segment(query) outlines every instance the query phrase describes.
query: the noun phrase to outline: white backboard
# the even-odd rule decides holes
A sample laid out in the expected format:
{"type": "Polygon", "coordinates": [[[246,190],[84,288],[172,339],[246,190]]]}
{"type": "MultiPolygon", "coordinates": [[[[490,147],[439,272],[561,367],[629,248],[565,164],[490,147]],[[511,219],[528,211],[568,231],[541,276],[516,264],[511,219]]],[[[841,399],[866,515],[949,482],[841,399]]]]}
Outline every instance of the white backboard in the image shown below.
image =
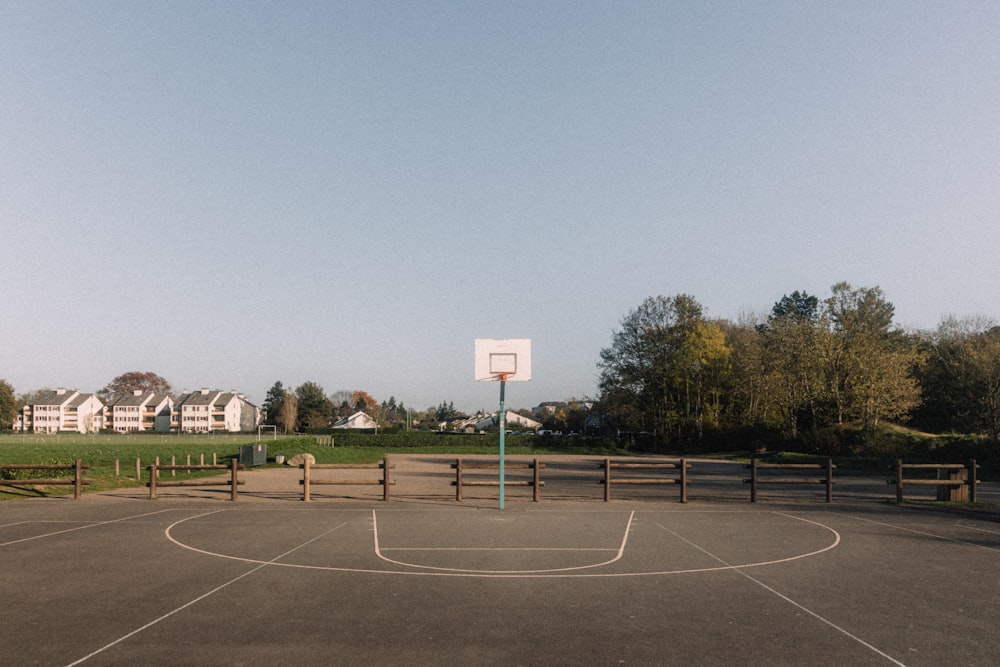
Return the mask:
{"type": "Polygon", "coordinates": [[[505,376],[507,381],[527,381],[531,379],[531,339],[475,339],[475,380],[480,381],[497,381],[505,376]]]}

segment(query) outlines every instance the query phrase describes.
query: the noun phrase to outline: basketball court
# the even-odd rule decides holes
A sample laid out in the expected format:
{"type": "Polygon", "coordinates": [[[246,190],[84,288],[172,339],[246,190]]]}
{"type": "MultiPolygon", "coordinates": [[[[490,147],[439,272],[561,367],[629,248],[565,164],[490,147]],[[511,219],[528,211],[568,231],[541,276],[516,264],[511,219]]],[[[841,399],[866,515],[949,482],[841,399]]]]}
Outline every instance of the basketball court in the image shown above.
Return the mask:
{"type": "Polygon", "coordinates": [[[656,501],[513,503],[506,509],[456,503],[336,501],[305,503],[262,499],[246,503],[184,498],[151,500],[111,495],[82,500],[44,499],[0,504],[0,550],[5,618],[0,634],[6,664],[73,665],[180,664],[196,665],[465,664],[940,665],[989,665],[1000,659],[1000,526],[991,515],[971,516],[878,503],[676,503],[656,501]]]}

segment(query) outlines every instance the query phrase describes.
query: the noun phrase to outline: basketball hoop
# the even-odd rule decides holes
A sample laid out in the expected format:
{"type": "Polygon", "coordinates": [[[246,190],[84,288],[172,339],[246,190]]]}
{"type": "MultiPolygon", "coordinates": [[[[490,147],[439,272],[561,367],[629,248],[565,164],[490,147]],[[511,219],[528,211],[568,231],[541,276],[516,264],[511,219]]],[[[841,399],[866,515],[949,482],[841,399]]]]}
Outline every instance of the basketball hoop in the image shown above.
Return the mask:
{"type": "Polygon", "coordinates": [[[527,339],[498,340],[494,339],[475,339],[475,380],[480,381],[500,381],[499,433],[499,508],[503,510],[505,502],[505,445],[506,423],[505,388],[508,380],[527,381],[531,379],[531,341],[527,339]]]}

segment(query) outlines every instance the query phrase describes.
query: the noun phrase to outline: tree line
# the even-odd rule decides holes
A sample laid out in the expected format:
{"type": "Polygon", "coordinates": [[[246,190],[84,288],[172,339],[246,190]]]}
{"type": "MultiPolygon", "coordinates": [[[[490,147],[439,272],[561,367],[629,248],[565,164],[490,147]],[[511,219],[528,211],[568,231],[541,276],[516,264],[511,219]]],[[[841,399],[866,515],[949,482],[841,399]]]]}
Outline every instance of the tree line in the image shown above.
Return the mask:
{"type": "Polygon", "coordinates": [[[380,402],[365,391],[357,390],[350,391],[340,390],[327,395],[321,385],[312,381],[305,382],[294,389],[285,387],[281,381],[277,381],[269,390],[261,407],[264,413],[264,423],[275,426],[283,432],[312,431],[328,428],[334,423],[359,411],[363,411],[384,429],[390,429],[407,427],[437,429],[440,422],[466,416],[454,408],[453,403],[443,401],[437,406],[418,411],[406,407],[402,401],[397,402],[394,396],[380,402]]]}
{"type": "Polygon", "coordinates": [[[879,287],[855,288],[844,281],[833,286],[825,300],[798,290],[782,297],[765,316],[746,315],[735,321],[708,319],[701,304],[689,294],[649,297],[624,317],[609,346],[600,351],[599,386],[601,411],[621,430],[643,433],[664,445],[701,443],[710,435],[742,430],[754,430],[829,449],[831,433],[850,429],[863,447],[876,444],[883,423],[903,424],[937,433],[954,432],[986,435],[995,443],[1000,437],[1000,327],[987,318],[945,318],[935,331],[906,331],[894,325],[894,307],[879,287]]]}

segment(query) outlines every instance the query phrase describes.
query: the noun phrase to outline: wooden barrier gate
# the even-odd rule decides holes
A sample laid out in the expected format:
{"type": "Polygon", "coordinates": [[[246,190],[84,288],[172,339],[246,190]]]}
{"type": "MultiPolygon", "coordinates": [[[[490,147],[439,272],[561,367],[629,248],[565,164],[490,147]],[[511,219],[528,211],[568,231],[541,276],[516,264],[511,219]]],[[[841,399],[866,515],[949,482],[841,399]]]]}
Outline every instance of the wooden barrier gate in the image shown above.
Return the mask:
{"type": "Polygon", "coordinates": [[[12,464],[0,465],[0,470],[70,470],[74,471],[73,479],[65,478],[37,479],[16,479],[12,480],[0,479],[0,486],[7,486],[11,487],[26,486],[74,485],[74,499],[81,499],[82,485],[89,485],[92,481],[82,477],[82,471],[90,468],[90,466],[82,464],[80,459],[76,459],[73,464],[12,464]]]}
{"type": "Polygon", "coordinates": [[[687,503],[687,488],[690,482],[687,476],[687,470],[692,467],[685,459],[660,461],[628,462],[615,461],[606,457],[602,463],[597,465],[604,469],[604,477],[597,482],[604,484],[604,502],[611,501],[611,484],[644,485],[663,485],[676,484],[680,485],[680,502],[687,503]],[[612,478],[612,470],[651,470],[662,471],[679,470],[679,475],[675,477],[630,477],[612,478]]]}
{"type": "Polygon", "coordinates": [[[746,483],[751,484],[751,502],[756,502],[758,484],[826,484],[826,503],[832,503],[832,491],[834,483],[833,471],[836,467],[830,458],[825,464],[778,464],[760,463],[755,459],[747,466],[751,471],[751,478],[742,480],[746,483]],[[816,478],[795,478],[760,476],[760,470],[826,470],[826,477],[816,478]]]}
{"type": "MultiPolygon", "coordinates": [[[[479,479],[469,480],[464,477],[464,472],[470,470],[499,470],[499,462],[466,463],[459,457],[451,467],[456,470],[456,479],[452,483],[456,488],[456,501],[463,501],[462,487],[483,486],[500,486],[500,479],[491,480],[479,479]]],[[[544,485],[544,481],[540,480],[540,472],[545,466],[536,459],[529,463],[511,462],[505,461],[505,470],[525,470],[529,469],[533,471],[532,480],[516,480],[504,479],[504,486],[532,486],[532,501],[539,502],[539,488],[544,485]]]]}
{"type": "Polygon", "coordinates": [[[389,463],[387,458],[380,463],[370,464],[315,464],[307,457],[304,463],[299,466],[303,471],[303,479],[299,481],[303,489],[303,501],[311,501],[311,485],[376,485],[381,484],[383,488],[383,501],[389,501],[389,487],[395,484],[395,480],[391,480],[389,472],[395,465],[389,463]],[[311,471],[316,469],[331,470],[362,469],[383,469],[382,479],[312,479],[311,471]]]}
{"type": "Polygon", "coordinates": [[[896,502],[903,503],[903,484],[916,485],[936,486],[938,490],[937,499],[947,501],[976,503],[976,489],[978,484],[977,471],[979,467],[974,459],[970,460],[967,464],[904,464],[899,458],[895,465],[895,479],[887,480],[887,484],[896,484],[896,502]],[[921,469],[937,471],[938,479],[904,479],[904,470],[919,470],[921,469]],[[942,479],[942,474],[948,474],[948,479],[942,479]]]}
{"type": "Polygon", "coordinates": [[[237,458],[232,458],[229,466],[221,465],[161,465],[155,464],[148,466],[150,480],[147,484],[150,491],[149,499],[156,499],[156,491],[158,487],[177,487],[188,486],[192,487],[231,486],[230,500],[236,501],[238,494],[238,486],[244,484],[244,480],[238,479],[238,471],[245,468],[239,463],[237,458]],[[162,481],[158,479],[160,471],[169,471],[174,472],[178,470],[192,471],[199,470],[231,470],[230,478],[225,481],[212,481],[205,479],[197,479],[162,481]]]}

